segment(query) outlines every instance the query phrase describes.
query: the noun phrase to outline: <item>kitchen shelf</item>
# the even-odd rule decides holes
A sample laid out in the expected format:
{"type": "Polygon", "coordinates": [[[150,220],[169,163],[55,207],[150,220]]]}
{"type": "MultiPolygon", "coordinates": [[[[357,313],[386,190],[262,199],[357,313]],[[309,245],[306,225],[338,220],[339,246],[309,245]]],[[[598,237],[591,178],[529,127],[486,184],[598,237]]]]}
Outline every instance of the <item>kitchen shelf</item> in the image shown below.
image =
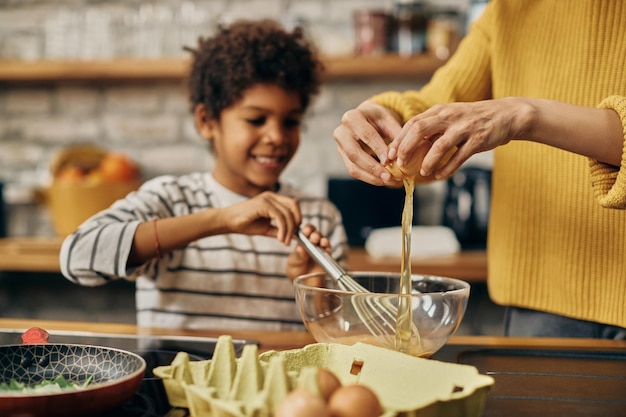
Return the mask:
{"type": "MultiPolygon", "coordinates": [[[[20,61],[0,60],[0,82],[5,83],[52,82],[63,81],[138,81],[183,80],[187,73],[189,61],[183,58],[129,59],[118,59],[95,61],[65,61],[61,60],[29,61],[20,61]]],[[[326,78],[330,80],[343,79],[389,79],[406,78],[414,80],[428,79],[443,62],[435,57],[427,54],[405,57],[394,54],[379,56],[330,56],[322,58],[326,68],[326,78]]]]}
{"type": "Polygon", "coordinates": [[[327,78],[332,79],[369,78],[370,79],[389,79],[404,78],[414,80],[418,80],[429,79],[432,75],[444,62],[436,57],[426,54],[407,57],[394,54],[380,56],[359,56],[329,57],[324,60],[327,71],[327,78]]]}

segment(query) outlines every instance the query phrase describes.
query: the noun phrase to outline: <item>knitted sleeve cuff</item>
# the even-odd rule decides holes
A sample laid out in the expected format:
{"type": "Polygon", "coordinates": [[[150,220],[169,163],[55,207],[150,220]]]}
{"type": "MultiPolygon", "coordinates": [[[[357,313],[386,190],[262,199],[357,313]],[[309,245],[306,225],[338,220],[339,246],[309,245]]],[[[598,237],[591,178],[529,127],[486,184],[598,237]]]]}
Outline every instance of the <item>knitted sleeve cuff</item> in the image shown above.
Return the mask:
{"type": "Polygon", "coordinates": [[[602,101],[597,108],[612,109],[619,115],[625,140],[622,153],[621,165],[618,167],[590,159],[590,174],[595,196],[599,202],[604,207],[618,209],[626,209],[626,96],[609,96],[602,101]]]}

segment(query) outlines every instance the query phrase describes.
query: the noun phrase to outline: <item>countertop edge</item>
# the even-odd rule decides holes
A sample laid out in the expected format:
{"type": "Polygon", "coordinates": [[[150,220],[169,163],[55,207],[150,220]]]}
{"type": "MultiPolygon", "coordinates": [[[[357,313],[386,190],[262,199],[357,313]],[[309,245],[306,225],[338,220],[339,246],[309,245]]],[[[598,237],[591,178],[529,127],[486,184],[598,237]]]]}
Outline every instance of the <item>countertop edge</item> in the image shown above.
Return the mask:
{"type": "MultiPolygon", "coordinates": [[[[205,330],[178,329],[172,328],[145,328],[136,326],[132,324],[114,323],[101,323],[70,321],[26,319],[10,318],[0,318],[0,329],[19,331],[23,331],[33,327],[40,327],[47,330],[56,331],[68,331],[117,334],[192,336],[217,337],[224,334],[229,334],[235,338],[258,341],[261,351],[295,349],[315,342],[311,335],[306,332],[297,332],[223,329],[205,330]]],[[[528,338],[497,336],[486,336],[461,335],[452,337],[447,344],[451,345],[502,348],[527,348],[564,349],[617,350],[626,350],[626,340],[570,338],[528,338]]]]}

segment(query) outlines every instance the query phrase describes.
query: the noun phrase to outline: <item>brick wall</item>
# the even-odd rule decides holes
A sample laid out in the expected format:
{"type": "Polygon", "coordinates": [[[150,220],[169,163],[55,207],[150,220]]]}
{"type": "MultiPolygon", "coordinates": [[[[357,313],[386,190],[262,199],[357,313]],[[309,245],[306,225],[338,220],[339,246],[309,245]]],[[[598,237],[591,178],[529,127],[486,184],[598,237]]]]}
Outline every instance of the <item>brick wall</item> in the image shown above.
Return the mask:
{"type": "MultiPolygon", "coordinates": [[[[18,202],[12,191],[27,189],[47,183],[47,162],[61,147],[80,142],[94,142],[107,148],[125,151],[138,161],[146,178],[165,173],[178,174],[194,170],[209,170],[213,162],[204,142],[198,138],[189,113],[183,83],[169,82],[102,84],[82,82],[60,82],[45,86],[19,85],[0,85],[0,181],[8,183],[9,199],[18,202]]],[[[244,17],[269,17],[285,21],[300,20],[324,54],[347,53],[354,49],[352,12],[357,9],[375,8],[392,9],[393,0],[220,0],[189,2],[160,1],[146,2],[70,0],[60,1],[11,0],[0,3],[0,58],[26,60],[64,58],[88,59],[138,55],[181,55],[180,44],[209,29],[218,21],[244,17]],[[151,14],[153,20],[166,22],[158,25],[139,24],[140,17],[151,14]],[[141,49],[136,48],[138,42],[147,37],[151,41],[141,49]],[[168,11],[167,17],[158,17],[157,10],[168,11]],[[67,31],[81,36],[68,37],[67,31]],[[93,49],[85,45],[99,45],[93,49]]],[[[325,194],[327,177],[347,175],[331,135],[342,114],[368,96],[386,89],[417,88],[423,80],[364,80],[356,81],[328,82],[312,107],[305,124],[301,149],[285,173],[284,178],[314,193],[325,194]]],[[[12,230],[16,234],[52,234],[45,207],[22,201],[38,214],[33,222],[27,222],[28,230],[12,230]]],[[[466,0],[448,0],[447,3],[463,10],[466,0]]],[[[426,189],[421,192],[432,194],[432,190],[426,189]]]]}

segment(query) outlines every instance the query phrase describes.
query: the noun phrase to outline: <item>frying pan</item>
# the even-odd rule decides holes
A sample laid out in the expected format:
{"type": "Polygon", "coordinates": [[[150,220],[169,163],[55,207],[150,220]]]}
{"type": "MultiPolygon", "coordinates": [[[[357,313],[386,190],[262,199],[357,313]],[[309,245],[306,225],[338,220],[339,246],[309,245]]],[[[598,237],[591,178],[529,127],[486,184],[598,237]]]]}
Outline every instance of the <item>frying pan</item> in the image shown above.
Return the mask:
{"type": "Polygon", "coordinates": [[[94,415],[119,407],[131,399],[140,387],[146,368],[146,361],[137,354],[119,349],[88,345],[47,343],[48,334],[43,329],[33,328],[24,333],[22,337],[24,344],[0,346],[0,382],[9,382],[12,378],[30,387],[40,382],[51,380],[60,375],[64,376],[66,380],[83,383],[90,378],[94,378],[85,389],[69,389],[59,393],[15,393],[0,391],[0,416],[17,417],[49,417],[94,415]]]}

